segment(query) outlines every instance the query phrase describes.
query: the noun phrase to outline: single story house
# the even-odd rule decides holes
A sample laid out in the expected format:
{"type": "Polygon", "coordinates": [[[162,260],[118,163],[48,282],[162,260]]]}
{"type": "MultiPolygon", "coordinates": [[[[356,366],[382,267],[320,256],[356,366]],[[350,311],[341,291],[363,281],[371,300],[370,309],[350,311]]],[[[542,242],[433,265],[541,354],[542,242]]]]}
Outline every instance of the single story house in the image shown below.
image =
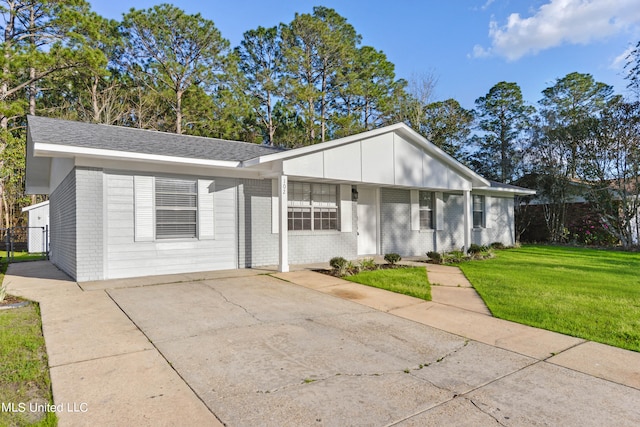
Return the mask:
{"type": "Polygon", "coordinates": [[[49,224],[49,201],[45,201],[40,203],[34,204],[23,208],[22,212],[28,212],[28,228],[27,226],[28,241],[27,248],[29,253],[42,253],[47,252],[49,224]]]}
{"type": "Polygon", "coordinates": [[[394,252],[404,255],[423,255],[427,252],[467,248],[472,244],[514,243],[514,196],[534,193],[522,188],[491,182],[470,170],[402,123],[306,147],[284,150],[248,143],[38,117],[28,115],[26,191],[30,194],[49,194],[51,220],[50,261],[78,281],[85,281],[150,275],[278,265],[280,271],[288,271],[289,264],[325,262],[336,255],[351,259],[361,256],[394,252]]]}

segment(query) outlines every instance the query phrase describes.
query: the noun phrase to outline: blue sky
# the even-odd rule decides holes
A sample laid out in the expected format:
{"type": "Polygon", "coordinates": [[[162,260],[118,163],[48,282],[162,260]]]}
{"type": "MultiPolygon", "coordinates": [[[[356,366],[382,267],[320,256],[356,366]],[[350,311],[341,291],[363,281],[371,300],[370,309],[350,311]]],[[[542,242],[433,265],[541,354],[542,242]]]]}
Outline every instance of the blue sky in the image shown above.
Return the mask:
{"type": "MultiPolygon", "coordinates": [[[[465,108],[473,108],[475,99],[486,94],[493,85],[501,81],[517,82],[522,89],[525,100],[536,105],[542,90],[570,72],[590,73],[597,80],[613,86],[617,93],[626,94],[623,65],[625,53],[640,40],[640,5],[638,0],[333,0],[281,0],[275,1],[259,0],[176,0],[169,2],[189,13],[200,13],[206,18],[212,20],[234,47],[238,45],[245,31],[261,26],[267,27],[290,22],[296,13],[311,13],[313,6],[320,5],[332,8],[347,19],[362,36],[362,43],[383,51],[395,65],[397,77],[408,79],[413,75],[431,73],[438,79],[433,100],[456,98],[465,108]]],[[[114,0],[89,0],[94,11],[106,17],[119,20],[132,6],[132,1],[114,0]]],[[[151,0],[136,0],[134,8],[143,9],[163,2],[151,0]]]]}

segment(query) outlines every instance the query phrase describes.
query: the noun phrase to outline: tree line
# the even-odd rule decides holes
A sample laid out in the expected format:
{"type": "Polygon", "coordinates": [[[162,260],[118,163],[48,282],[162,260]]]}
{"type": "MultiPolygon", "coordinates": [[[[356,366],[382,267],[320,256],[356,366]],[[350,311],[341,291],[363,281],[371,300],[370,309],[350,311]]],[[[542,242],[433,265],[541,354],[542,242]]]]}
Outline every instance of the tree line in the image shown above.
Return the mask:
{"type": "MultiPolygon", "coordinates": [[[[30,114],[291,147],[313,144],[403,121],[437,146],[489,179],[511,184],[523,181],[537,189],[546,203],[545,219],[552,241],[566,240],[564,217],[576,182],[584,183],[585,192],[602,221],[615,229],[624,245],[631,241],[631,215],[638,206],[638,103],[613,93],[612,87],[594,80],[590,74],[570,73],[542,92],[537,108],[525,102],[516,82],[500,82],[475,101],[475,109],[464,109],[455,99],[435,100],[432,93],[437,81],[429,72],[404,79],[396,77],[394,66],[381,50],[361,44],[362,37],[350,23],[333,9],[318,6],[309,13],[297,13],[290,22],[269,28],[259,27],[245,32],[238,46],[232,47],[212,22],[199,14],[191,15],[172,5],[164,4],[141,10],[132,9],[118,21],[106,19],[93,12],[86,0],[0,0],[3,27],[0,87],[0,164],[1,216],[4,228],[23,222],[19,208],[37,200],[24,194],[25,114],[30,114]],[[621,199],[635,201],[624,213],[629,220],[620,222],[621,199]]],[[[628,84],[640,94],[640,43],[627,59],[628,84]]]]}

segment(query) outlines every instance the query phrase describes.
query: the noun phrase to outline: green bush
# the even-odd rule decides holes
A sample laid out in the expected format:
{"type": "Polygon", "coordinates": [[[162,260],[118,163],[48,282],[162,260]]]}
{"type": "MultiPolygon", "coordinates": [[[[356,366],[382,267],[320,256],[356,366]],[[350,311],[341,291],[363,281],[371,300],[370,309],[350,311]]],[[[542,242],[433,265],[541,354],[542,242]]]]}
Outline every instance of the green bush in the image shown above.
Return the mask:
{"type": "Polygon", "coordinates": [[[360,272],[361,268],[359,263],[348,261],[346,265],[346,273],[351,274],[356,274],[360,272]]]}
{"type": "Polygon", "coordinates": [[[365,271],[375,270],[378,269],[378,265],[375,262],[373,258],[365,258],[361,260],[360,259],[359,264],[360,270],[365,271]]]}
{"type": "Polygon", "coordinates": [[[428,251],[426,255],[433,263],[440,264],[442,261],[442,257],[440,253],[435,251],[428,251]]]}
{"type": "Polygon", "coordinates": [[[393,266],[394,265],[402,259],[400,255],[396,253],[389,253],[384,255],[384,260],[388,262],[389,264],[393,266]]]}
{"type": "Polygon", "coordinates": [[[473,255],[482,253],[487,251],[487,248],[488,247],[475,244],[471,244],[467,251],[468,254],[473,255]]]}
{"type": "Polygon", "coordinates": [[[456,250],[457,251],[452,251],[445,254],[444,253],[443,262],[446,263],[459,263],[467,259],[465,256],[464,252],[456,250]]]}
{"type": "Polygon", "coordinates": [[[335,273],[339,275],[344,275],[345,272],[348,264],[348,262],[345,258],[341,257],[333,257],[329,262],[330,266],[333,268],[335,273]]]}
{"type": "Polygon", "coordinates": [[[490,248],[493,249],[499,250],[506,249],[506,246],[501,242],[494,242],[490,244],[490,248]]]}

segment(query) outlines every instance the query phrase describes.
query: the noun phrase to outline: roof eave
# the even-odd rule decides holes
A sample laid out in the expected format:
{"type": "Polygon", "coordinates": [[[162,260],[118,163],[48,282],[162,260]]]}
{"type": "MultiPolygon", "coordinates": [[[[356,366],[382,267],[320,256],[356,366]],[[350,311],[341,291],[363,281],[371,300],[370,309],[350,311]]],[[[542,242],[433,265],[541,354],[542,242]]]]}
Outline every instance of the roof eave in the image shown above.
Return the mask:
{"type": "Polygon", "coordinates": [[[242,163],[238,161],[229,161],[189,158],[161,155],[120,151],[72,146],[55,144],[41,143],[36,143],[34,146],[34,157],[79,157],[94,158],[116,160],[128,160],[158,163],[164,163],[231,168],[238,168],[242,163]]]}

